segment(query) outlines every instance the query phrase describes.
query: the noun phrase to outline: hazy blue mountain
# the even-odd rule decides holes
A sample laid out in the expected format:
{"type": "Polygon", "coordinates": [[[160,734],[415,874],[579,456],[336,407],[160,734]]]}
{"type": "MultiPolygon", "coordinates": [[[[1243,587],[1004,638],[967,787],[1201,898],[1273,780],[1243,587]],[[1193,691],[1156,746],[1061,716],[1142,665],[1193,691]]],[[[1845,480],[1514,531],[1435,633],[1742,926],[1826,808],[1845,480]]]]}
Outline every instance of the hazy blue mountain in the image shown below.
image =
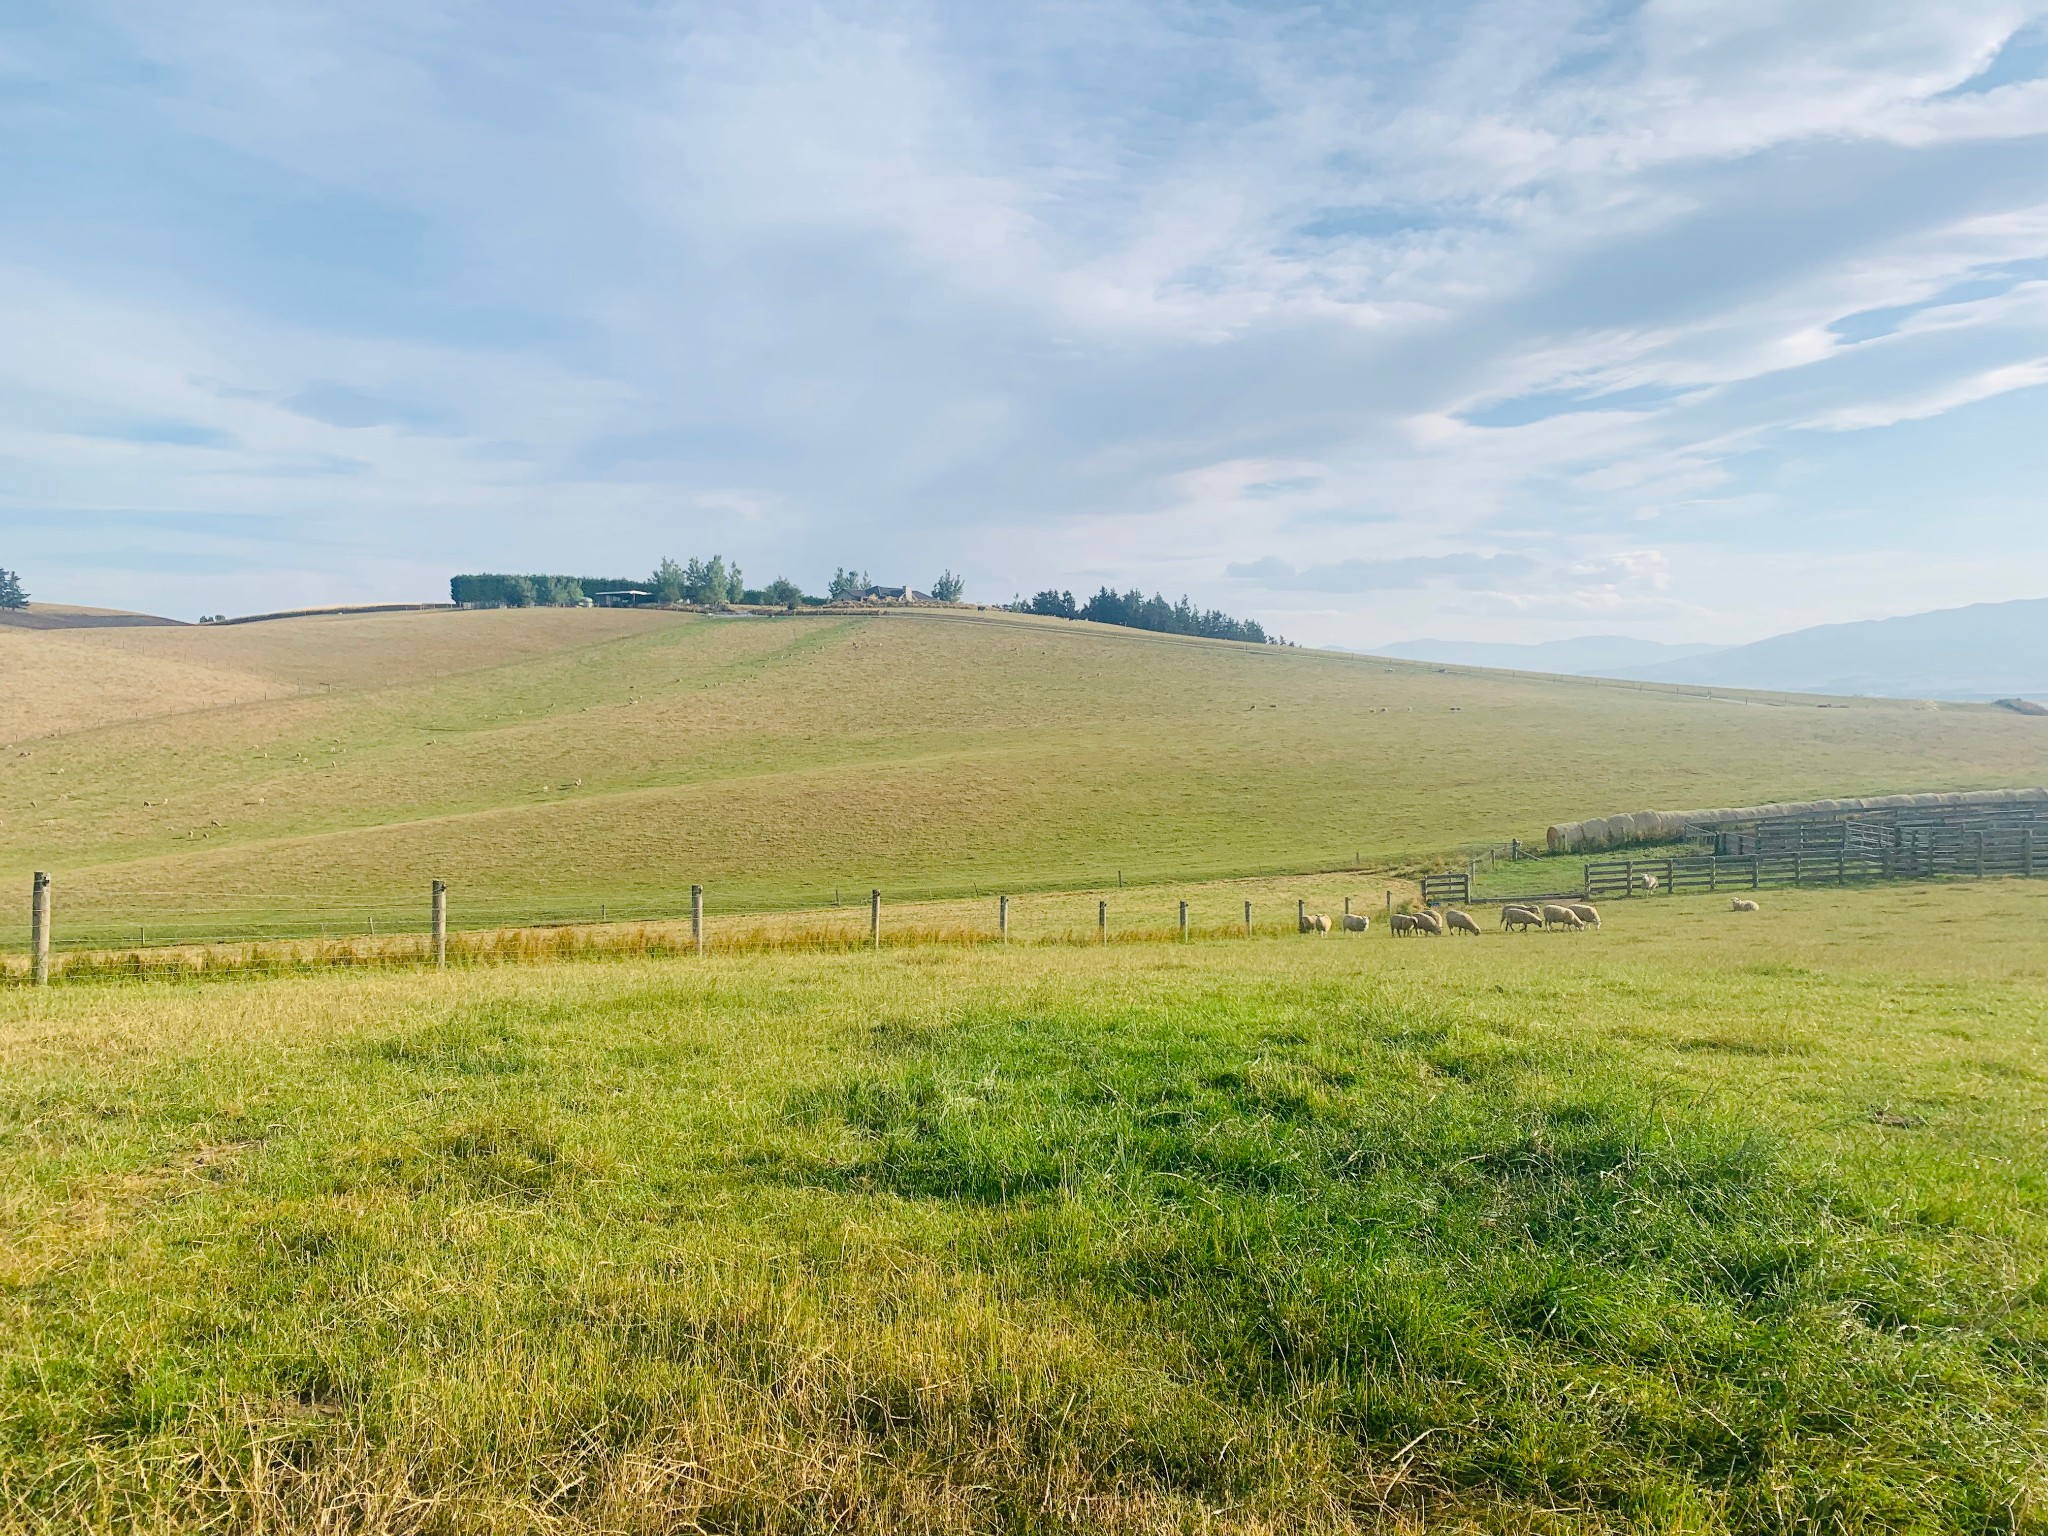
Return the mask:
{"type": "Polygon", "coordinates": [[[1423,639],[1372,648],[1371,654],[1449,664],[1573,675],[1594,675],[1657,665],[1712,653],[1718,646],[1669,644],[1614,635],[1597,635],[1537,643],[1492,643],[1423,639]]]}
{"type": "Polygon", "coordinates": [[[2019,697],[2048,700],[2048,598],[1963,607],[1889,619],[1815,627],[1708,654],[1645,665],[1626,663],[1599,668],[1599,674],[1646,680],[1779,691],[1971,700],[2019,697]]]}

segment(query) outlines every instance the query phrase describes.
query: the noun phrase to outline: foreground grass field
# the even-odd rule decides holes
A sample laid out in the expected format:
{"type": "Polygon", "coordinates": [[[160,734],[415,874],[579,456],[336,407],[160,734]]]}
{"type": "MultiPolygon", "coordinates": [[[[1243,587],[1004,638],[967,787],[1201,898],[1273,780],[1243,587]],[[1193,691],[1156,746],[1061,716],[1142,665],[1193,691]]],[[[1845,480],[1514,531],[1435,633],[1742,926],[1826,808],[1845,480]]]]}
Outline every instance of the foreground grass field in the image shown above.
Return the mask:
{"type": "Polygon", "coordinates": [[[1452,669],[963,611],[738,619],[653,613],[532,610],[313,618],[241,626],[0,633],[0,945],[20,951],[30,870],[56,872],[59,942],[417,925],[430,879],[449,880],[464,924],[686,911],[688,885],[703,882],[724,911],[817,906],[882,885],[894,900],[1203,879],[1431,858],[1463,840],[1539,836],[1548,821],[1621,809],[1898,790],[1997,787],[2048,782],[2048,722],[1982,706],[1754,698],[1452,669]]]}
{"type": "Polygon", "coordinates": [[[717,1531],[2034,1531],[2048,1527],[2048,885],[1774,893],[1761,919],[1685,898],[1614,909],[1604,933],[1429,942],[1280,938],[1139,946],[917,950],[0,992],[0,1520],[18,1530],[717,1531]]]}

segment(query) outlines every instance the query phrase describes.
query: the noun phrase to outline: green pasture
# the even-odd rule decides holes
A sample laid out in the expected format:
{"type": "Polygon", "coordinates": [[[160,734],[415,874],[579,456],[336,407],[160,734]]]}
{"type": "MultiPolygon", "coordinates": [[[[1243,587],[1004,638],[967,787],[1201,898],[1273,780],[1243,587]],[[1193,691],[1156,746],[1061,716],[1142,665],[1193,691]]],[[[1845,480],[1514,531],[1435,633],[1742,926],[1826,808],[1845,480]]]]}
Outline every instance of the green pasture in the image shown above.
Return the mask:
{"type": "Polygon", "coordinates": [[[2048,1448],[2048,882],[1771,893],[1757,916],[1696,897],[1618,904],[1602,932],[1416,941],[1287,937],[1113,946],[903,950],[0,990],[0,1528],[30,1532],[1183,1532],[2042,1532],[2048,1448]]]}
{"type": "Polygon", "coordinates": [[[1539,840],[1548,822],[1634,808],[1905,790],[2011,786],[2048,781],[2048,722],[1984,706],[1793,699],[1483,672],[964,611],[754,618],[526,609],[312,618],[242,626],[0,633],[0,948],[21,948],[30,871],[54,872],[59,945],[417,927],[430,880],[448,880],[462,922],[481,925],[676,914],[697,882],[728,912],[814,908],[879,885],[897,900],[1148,885],[1291,871],[1428,868],[1474,838],[1539,840]]]}

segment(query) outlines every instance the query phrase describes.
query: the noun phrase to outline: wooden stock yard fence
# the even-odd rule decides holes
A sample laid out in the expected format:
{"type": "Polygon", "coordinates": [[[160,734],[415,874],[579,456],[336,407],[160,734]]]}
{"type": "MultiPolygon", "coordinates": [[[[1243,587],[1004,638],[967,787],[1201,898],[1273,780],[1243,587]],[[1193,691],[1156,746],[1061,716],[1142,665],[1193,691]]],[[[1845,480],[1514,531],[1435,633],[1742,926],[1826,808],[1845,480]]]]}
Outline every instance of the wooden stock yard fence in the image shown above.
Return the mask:
{"type": "Polygon", "coordinates": [[[2030,806],[1986,811],[1877,813],[1826,820],[1782,820],[1700,829],[1712,851],[1588,862],[1584,868],[1584,895],[1588,898],[1902,879],[2025,877],[2048,875],[2048,812],[2030,806]]]}

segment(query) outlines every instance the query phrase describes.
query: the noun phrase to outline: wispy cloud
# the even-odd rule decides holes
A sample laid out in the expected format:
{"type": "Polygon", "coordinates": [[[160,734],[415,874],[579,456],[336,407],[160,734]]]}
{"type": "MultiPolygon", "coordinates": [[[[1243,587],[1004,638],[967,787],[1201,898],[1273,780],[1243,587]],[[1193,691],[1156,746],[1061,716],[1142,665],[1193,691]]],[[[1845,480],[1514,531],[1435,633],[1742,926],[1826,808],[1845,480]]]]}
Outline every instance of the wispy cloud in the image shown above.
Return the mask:
{"type": "Polygon", "coordinates": [[[1272,557],[1227,566],[1226,576],[1277,591],[1353,594],[1416,590],[1439,583],[1465,587],[1489,587],[1526,577],[1538,568],[1535,559],[1521,554],[1452,554],[1376,560],[1354,559],[1302,569],[1272,557]]]}
{"type": "Polygon", "coordinates": [[[1569,628],[1584,611],[1628,614],[1668,638],[1730,638],[1897,605],[2025,595],[2048,553],[2038,453],[2021,440],[2047,383],[2048,3],[1481,0],[1339,12],[1120,0],[1093,5],[513,3],[82,0],[0,30],[0,127],[11,149],[0,170],[0,541],[37,590],[187,610],[431,592],[450,567],[636,562],[710,546],[815,583],[844,560],[881,570],[962,568],[982,595],[1109,580],[1248,605],[1298,639],[1363,642],[1440,625],[1569,628]],[[112,561],[75,512],[151,518],[161,563],[112,561]],[[239,545],[197,516],[281,519],[303,542],[239,545]],[[1926,517],[1926,486],[1939,481],[1947,523],[1999,530],[1967,558],[1926,517]]]}

